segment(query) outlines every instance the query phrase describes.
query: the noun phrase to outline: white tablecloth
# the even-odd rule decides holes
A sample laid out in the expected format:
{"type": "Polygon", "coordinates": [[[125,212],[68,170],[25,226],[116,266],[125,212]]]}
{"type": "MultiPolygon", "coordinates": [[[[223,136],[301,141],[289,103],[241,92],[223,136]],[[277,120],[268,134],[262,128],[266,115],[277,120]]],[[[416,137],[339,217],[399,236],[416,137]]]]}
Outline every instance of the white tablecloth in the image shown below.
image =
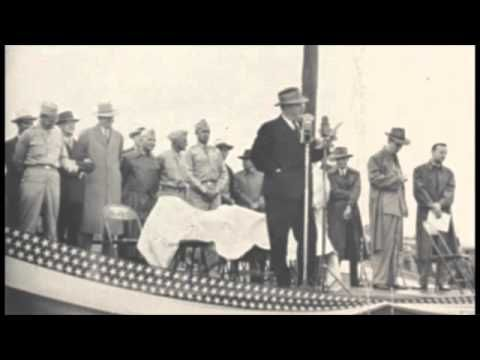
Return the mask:
{"type": "MultiPolygon", "coordinates": [[[[151,265],[163,267],[167,267],[178,247],[178,243],[182,240],[198,240],[214,242],[217,253],[223,257],[230,260],[237,259],[241,257],[256,245],[263,249],[270,250],[265,215],[248,209],[236,206],[220,206],[217,210],[205,211],[194,208],[184,201],[176,197],[160,197],[146,221],[137,246],[141,253],[151,265]]],[[[296,242],[291,231],[289,238],[288,255],[289,260],[296,259],[296,242]]],[[[321,247],[320,236],[316,252],[320,255],[321,247]]],[[[327,243],[327,254],[331,249],[330,244],[327,243]]]]}
{"type": "MultiPolygon", "coordinates": [[[[270,249],[265,215],[242,207],[224,205],[215,210],[205,211],[193,207],[181,199],[176,197],[165,196],[159,198],[156,204],[146,221],[137,246],[141,253],[151,265],[163,267],[167,267],[178,247],[178,243],[182,240],[200,240],[208,242],[214,242],[217,253],[226,259],[233,260],[241,257],[256,245],[263,249],[270,249]]],[[[328,199],[328,195],[330,190],[328,180],[324,191],[322,174],[318,163],[313,166],[314,190],[314,203],[318,237],[317,246],[317,255],[321,255],[321,240],[322,208],[328,199]]],[[[289,233],[288,260],[294,260],[296,256],[296,249],[297,245],[292,232],[289,233]]],[[[334,250],[327,235],[326,254],[331,254],[334,250]]]]}

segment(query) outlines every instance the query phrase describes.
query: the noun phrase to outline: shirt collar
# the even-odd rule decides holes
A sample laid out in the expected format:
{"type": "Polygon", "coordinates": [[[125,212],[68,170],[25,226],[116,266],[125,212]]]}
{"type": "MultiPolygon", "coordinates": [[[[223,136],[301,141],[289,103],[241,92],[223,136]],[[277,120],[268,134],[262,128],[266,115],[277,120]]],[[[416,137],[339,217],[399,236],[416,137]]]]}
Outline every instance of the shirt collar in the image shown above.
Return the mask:
{"type": "Polygon", "coordinates": [[[431,169],[435,169],[434,168],[438,169],[442,169],[443,165],[441,164],[435,164],[432,159],[431,161],[430,159],[429,164],[431,169]]]}
{"type": "Polygon", "coordinates": [[[348,171],[348,167],[344,168],[345,169],[338,168],[338,172],[340,175],[344,174],[346,175],[348,171]]]}
{"type": "Polygon", "coordinates": [[[294,121],[289,120],[282,112],[281,117],[287,124],[292,130],[295,130],[296,128],[293,122],[294,121]]]}

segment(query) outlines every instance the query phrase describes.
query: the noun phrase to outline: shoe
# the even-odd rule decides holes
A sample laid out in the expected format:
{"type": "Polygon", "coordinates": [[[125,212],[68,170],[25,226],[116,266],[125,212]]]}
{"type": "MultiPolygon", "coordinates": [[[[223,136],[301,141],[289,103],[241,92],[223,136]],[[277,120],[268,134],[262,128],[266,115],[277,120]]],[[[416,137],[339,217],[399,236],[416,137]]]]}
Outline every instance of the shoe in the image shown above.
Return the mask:
{"type": "Polygon", "coordinates": [[[410,288],[397,284],[396,283],[393,287],[395,288],[393,289],[400,290],[406,290],[410,288]]]}
{"type": "Polygon", "coordinates": [[[422,293],[429,293],[429,290],[427,285],[422,285],[417,289],[422,293]]]}
{"type": "Polygon", "coordinates": [[[350,284],[350,287],[361,288],[365,287],[364,285],[359,282],[354,282],[350,284]]]}
{"type": "Polygon", "coordinates": [[[446,292],[451,291],[451,287],[448,285],[439,285],[438,288],[438,290],[442,292],[446,292]]]}

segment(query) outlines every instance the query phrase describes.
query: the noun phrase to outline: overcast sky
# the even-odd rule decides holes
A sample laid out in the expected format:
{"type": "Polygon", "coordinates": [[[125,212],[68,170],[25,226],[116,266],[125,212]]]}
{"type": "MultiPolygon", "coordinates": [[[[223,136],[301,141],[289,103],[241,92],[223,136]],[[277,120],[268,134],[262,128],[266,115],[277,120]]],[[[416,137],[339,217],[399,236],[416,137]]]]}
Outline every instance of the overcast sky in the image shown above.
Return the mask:
{"type": "MultiPolygon", "coordinates": [[[[16,112],[23,110],[38,114],[40,103],[45,100],[56,102],[61,110],[72,110],[80,119],[77,132],[96,123],[94,113],[97,102],[111,101],[119,113],[114,125],[127,139],[129,131],[138,126],[153,127],[157,132],[157,153],[170,147],[166,135],[174,129],[189,129],[189,143],[194,144],[193,124],[205,117],[212,126],[212,142],[219,137],[225,138],[235,146],[228,161],[235,170],[240,170],[241,164],[237,157],[250,146],[261,123],[277,116],[276,95],[282,88],[293,85],[301,86],[302,46],[8,46],[6,52],[6,138],[15,135],[15,128],[10,122],[16,112]]],[[[429,160],[431,144],[444,141],[450,146],[446,164],[455,172],[457,184],[454,213],[457,230],[463,244],[474,246],[474,165],[474,47],[460,46],[320,46],[318,106],[318,117],[329,114],[332,124],[342,121],[338,145],[347,146],[354,155],[350,165],[362,172],[362,194],[360,202],[364,223],[368,223],[368,186],[366,172],[368,157],[381,148],[386,140],[384,133],[393,127],[404,127],[412,144],[402,150],[399,156],[404,172],[408,176],[407,193],[410,215],[406,223],[405,235],[414,235],[416,209],[412,193],[411,177],[414,167],[429,160]]]]}

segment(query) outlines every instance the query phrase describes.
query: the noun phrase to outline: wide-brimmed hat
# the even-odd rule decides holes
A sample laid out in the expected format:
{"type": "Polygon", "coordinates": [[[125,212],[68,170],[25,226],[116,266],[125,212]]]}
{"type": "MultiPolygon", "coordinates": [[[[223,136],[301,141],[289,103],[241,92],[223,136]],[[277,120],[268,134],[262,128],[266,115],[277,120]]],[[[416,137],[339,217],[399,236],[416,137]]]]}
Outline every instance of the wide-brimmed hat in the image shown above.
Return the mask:
{"type": "Polygon", "coordinates": [[[137,136],[141,134],[145,129],[145,127],[140,127],[134,130],[135,131],[130,132],[129,137],[132,139],[137,136]]]}
{"type": "Polygon", "coordinates": [[[278,93],[278,103],[275,104],[275,106],[286,105],[304,104],[308,102],[309,100],[308,98],[304,97],[301,93],[300,89],[296,87],[290,87],[283,90],[278,93]]]}
{"type": "Polygon", "coordinates": [[[222,147],[226,148],[230,150],[234,148],[234,146],[228,143],[226,140],[222,139],[217,139],[215,143],[215,145],[217,148],[221,148],[222,147]]]}
{"type": "Polygon", "coordinates": [[[97,109],[96,113],[97,117],[112,117],[117,114],[117,111],[113,109],[113,107],[111,103],[109,102],[102,102],[104,103],[99,103],[97,109]]]}
{"type": "Polygon", "coordinates": [[[32,122],[36,120],[37,118],[26,112],[22,111],[15,114],[15,118],[10,121],[14,123],[27,122],[32,122]]]}
{"type": "Polygon", "coordinates": [[[251,159],[251,149],[250,151],[249,149],[244,151],[243,155],[239,156],[238,158],[243,160],[250,159],[251,159]]]}
{"type": "Polygon", "coordinates": [[[43,115],[52,116],[56,117],[58,113],[58,107],[55,103],[51,102],[43,102],[41,105],[40,115],[43,115]]]}
{"type": "Polygon", "coordinates": [[[77,122],[80,120],[76,118],[75,118],[72,111],[65,111],[60,113],[59,112],[57,123],[57,125],[60,125],[67,122],[77,122]]]}
{"type": "Polygon", "coordinates": [[[349,158],[353,156],[353,155],[348,153],[348,151],[346,147],[336,147],[330,155],[329,158],[331,160],[336,160],[345,158],[349,158]]]}
{"type": "Polygon", "coordinates": [[[395,142],[402,145],[408,145],[410,144],[410,140],[406,138],[405,131],[405,129],[401,128],[392,128],[390,132],[386,132],[385,134],[391,139],[395,142]]]}

